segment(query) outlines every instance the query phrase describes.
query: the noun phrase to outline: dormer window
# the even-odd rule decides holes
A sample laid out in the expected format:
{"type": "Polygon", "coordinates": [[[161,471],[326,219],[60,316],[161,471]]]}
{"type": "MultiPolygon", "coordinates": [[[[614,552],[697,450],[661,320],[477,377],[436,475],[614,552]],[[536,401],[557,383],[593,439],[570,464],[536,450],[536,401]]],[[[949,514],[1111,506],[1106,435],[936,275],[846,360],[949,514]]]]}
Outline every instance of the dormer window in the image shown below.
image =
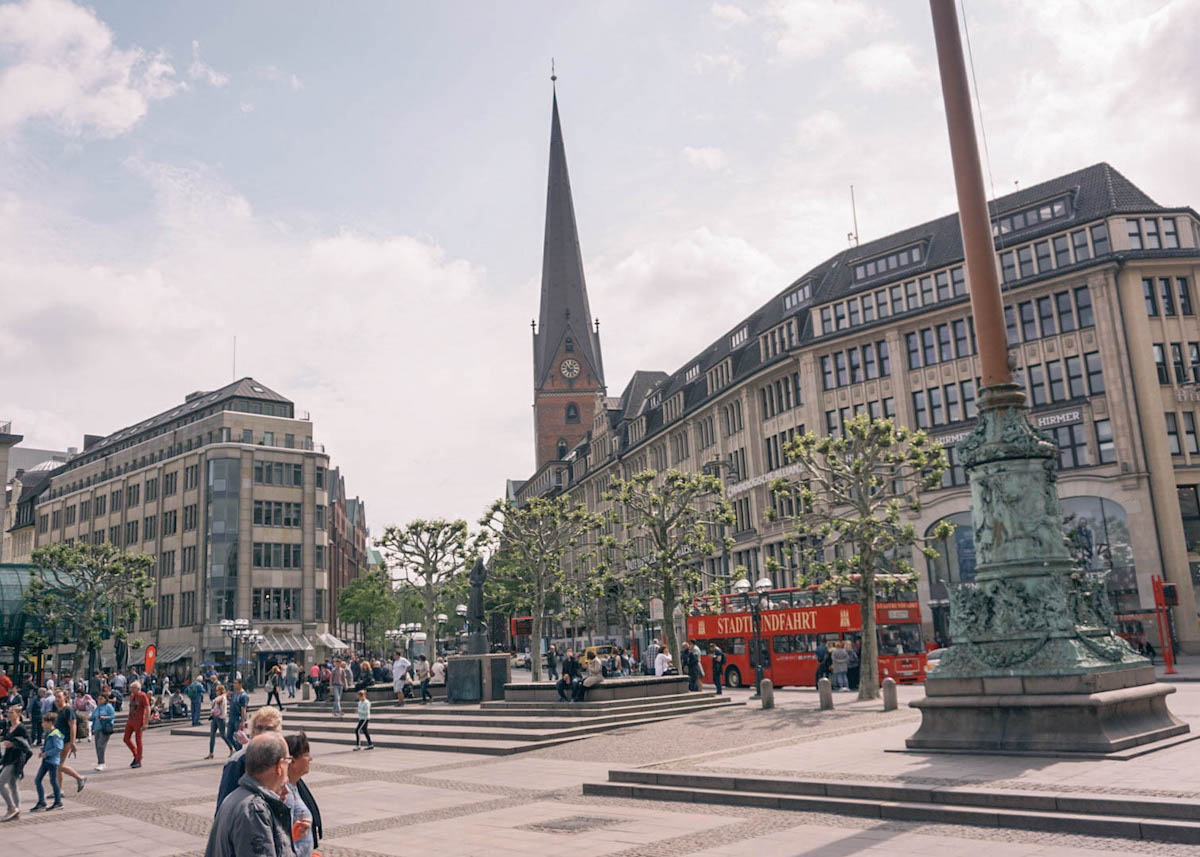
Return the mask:
{"type": "Polygon", "coordinates": [[[565,351],[569,353],[574,352],[574,343],[572,337],[567,337],[565,341],[565,351]]]}
{"type": "Polygon", "coordinates": [[[748,337],[748,326],[744,325],[741,328],[733,333],[730,338],[730,348],[736,348],[746,342],[748,337]]]}
{"type": "Polygon", "coordinates": [[[993,236],[1000,236],[1030,228],[1048,222],[1069,218],[1073,214],[1069,196],[1063,196],[1000,217],[993,221],[993,236]]]}
{"type": "Polygon", "coordinates": [[[649,405],[652,408],[656,408],[661,404],[662,398],[662,392],[660,390],[655,392],[650,396],[649,405]]]}
{"type": "Polygon", "coordinates": [[[556,447],[557,459],[562,460],[566,458],[568,451],[568,445],[565,439],[560,438],[557,442],[556,447]]]}
{"type": "Polygon", "coordinates": [[[685,382],[689,383],[698,377],[700,370],[699,362],[688,368],[685,374],[685,382]]]}
{"type": "Polygon", "coordinates": [[[811,299],[812,291],[811,283],[806,283],[784,295],[784,310],[786,311],[798,307],[807,302],[811,299]]]}
{"type": "Polygon", "coordinates": [[[853,270],[855,281],[869,280],[873,278],[921,264],[924,258],[924,241],[897,251],[862,262],[856,263],[853,270]]]}

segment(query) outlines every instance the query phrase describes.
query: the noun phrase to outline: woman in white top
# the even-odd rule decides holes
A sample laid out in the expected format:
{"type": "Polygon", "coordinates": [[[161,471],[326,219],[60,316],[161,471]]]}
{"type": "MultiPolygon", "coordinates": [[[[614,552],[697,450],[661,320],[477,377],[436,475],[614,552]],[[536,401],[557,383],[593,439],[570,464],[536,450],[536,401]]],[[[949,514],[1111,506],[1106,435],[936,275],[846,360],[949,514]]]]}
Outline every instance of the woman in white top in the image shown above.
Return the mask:
{"type": "Polygon", "coordinates": [[[659,652],[655,659],[654,666],[655,676],[663,676],[671,665],[671,656],[669,652],[664,649],[659,652]]]}

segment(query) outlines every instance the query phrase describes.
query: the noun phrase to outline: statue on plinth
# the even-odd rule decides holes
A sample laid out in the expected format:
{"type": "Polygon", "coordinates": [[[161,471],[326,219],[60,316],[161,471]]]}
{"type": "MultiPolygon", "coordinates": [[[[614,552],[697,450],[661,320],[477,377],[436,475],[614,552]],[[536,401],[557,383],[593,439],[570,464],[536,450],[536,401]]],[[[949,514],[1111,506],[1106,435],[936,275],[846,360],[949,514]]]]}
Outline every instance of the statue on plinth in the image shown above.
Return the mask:
{"type": "Polygon", "coordinates": [[[470,589],[467,614],[468,632],[468,654],[487,654],[489,647],[483,593],[483,586],[487,576],[487,569],[482,557],[477,557],[469,575],[470,589]]]}

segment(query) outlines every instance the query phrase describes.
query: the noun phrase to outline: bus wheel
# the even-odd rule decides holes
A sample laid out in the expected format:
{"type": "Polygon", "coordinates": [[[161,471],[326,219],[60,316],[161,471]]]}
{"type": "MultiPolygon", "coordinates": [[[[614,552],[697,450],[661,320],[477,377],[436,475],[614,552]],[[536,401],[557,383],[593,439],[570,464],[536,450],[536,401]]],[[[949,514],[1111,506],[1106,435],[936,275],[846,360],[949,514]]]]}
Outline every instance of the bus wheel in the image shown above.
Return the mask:
{"type": "Polygon", "coordinates": [[[742,687],[742,678],[740,672],[737,667],[730,667],[726,673],[726,686],[730,688],[738,688],[742,687]]]}

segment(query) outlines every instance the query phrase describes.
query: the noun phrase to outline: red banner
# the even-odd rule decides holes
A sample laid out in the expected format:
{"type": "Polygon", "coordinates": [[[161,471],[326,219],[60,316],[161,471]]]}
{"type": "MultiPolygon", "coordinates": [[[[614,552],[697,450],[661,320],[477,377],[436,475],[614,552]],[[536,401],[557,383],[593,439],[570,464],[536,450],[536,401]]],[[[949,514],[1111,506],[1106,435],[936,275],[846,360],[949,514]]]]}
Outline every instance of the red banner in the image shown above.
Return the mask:
{"type": "Polygon", "coordinates": [[[145,654],[144,663],[145,673],[154,674],[154,667],[157,655],[157,650],[155,645],[150,645],[146,647],[145,654]]]}

